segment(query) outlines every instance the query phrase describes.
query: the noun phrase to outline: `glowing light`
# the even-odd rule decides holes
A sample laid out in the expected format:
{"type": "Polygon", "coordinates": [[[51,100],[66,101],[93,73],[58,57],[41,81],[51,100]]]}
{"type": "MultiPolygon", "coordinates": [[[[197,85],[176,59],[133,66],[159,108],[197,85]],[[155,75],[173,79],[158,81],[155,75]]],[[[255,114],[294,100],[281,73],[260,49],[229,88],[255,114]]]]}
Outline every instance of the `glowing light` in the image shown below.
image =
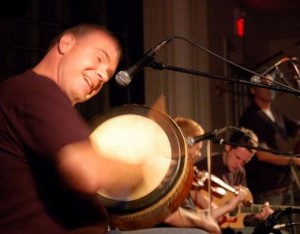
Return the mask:
{"type": "Polygon", "coordinates": [[[244,37],[244,31],[245,23],[245,19],[242,17],[240,17],[236,19],[236,32],[239,37],[244,37]]]}

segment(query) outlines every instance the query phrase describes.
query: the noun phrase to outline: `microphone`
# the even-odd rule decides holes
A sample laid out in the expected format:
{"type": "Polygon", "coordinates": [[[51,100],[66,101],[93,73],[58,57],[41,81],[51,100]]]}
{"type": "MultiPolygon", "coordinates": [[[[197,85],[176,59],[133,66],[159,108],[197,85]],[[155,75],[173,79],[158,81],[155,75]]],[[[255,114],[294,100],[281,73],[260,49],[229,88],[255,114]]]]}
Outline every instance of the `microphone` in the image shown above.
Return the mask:
{"type": "Polygon", "coordinates": [[[284,57],[267,69],[262,73],[261,73],[259,77],[259,75],[255,75],[250,78],[250,81],[254,83],[262,83],[262,79],[264,79],[268,80],[268,78],[261,78],[268,74],[272,71],[275,70],[274,75],[279,78],[280,78],[284,75],[283,74],[278,68],[279,65],[284,62],[290,61],[292,60],[288,57],[284,57]]]}
{"type": "Polygon", "coordinates": [[[229,128],[227,127],[223,127],[225,128],[217,129],[213,130],[207,133],[205,133],[201,135],[193,137],[187,137],[186,139],[186,143],[190,146],[192,146],[201,141],[212,139],[226,131],[229,128]]]}
{"type": "Polygon", "coordinates": [[[261,77],[256,75],[255,75],[251,77],[250,81],[254,83],[261,83],[261,77]]]}
{"type": "Polygon", "coordinates": [[[281,59],[269,68],[262,73],[261,75],[263,75],[263,76],[267,74],[273,70],[273,69],[277,68],[280,64],[284,62],[290,61],[292,60],[288,57],[285,57],[281,59]]]}
{"type": "MultiPolygon", "coordinates": [[[[273,72],[269,74],[271,75],[271,77],[279,79],[284,79],[284,75],[283,72],[280,71],[278,67],[275,67],[273,72]]],[[[268,80],[272,81],[272,79],[268,77],[263,78],[259,76],[255,75],[251,77],[251,82],[258,83],[262,83],[261,79],[268,80]]]]}
{"type": "Polygon", "coordinates": [[[159,43],[146,52],[140,60],[126,70],[123,70],[117,73],[115,77],[116,82],[121,86],[128,86],[134,76],[144,67],[148,65],[152,60],[153,58],[162,47],[166,44],[170,42],[173,38],[171,37],[172,38],[168,38],[159,43]]]}

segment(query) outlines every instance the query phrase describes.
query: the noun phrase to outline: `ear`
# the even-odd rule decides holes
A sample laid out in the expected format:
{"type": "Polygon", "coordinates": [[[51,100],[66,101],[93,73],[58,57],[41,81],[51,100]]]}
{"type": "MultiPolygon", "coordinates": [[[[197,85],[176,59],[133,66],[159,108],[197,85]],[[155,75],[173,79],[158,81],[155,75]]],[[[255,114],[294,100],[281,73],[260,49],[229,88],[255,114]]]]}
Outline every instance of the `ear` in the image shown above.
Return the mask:
{"type": "Polygon", "coordinates": [[[64,34],[60,39],[58,43],[58,49],[60,54],[65,54],[72,48],[75,43],[75,37],[71,34],[64,34]]]}

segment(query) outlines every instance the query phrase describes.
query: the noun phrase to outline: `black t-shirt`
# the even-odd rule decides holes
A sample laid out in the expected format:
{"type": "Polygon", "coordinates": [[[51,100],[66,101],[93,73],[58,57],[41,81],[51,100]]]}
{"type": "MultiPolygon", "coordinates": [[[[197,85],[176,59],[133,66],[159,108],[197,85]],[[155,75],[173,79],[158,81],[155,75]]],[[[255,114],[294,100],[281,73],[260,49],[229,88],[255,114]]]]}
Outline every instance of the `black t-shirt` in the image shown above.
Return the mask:
{"type": "Polygon", "coordinates": [[[37,75],[30,70],[22,74],[3,81],[0,86],[0,227],[1,233],[31,233],[49,233],[53,234],[64,233],[74,233],[70,231],[79,229],[83,227],[92,227],[99,233],[103,233],[107,226],[107,219],[104,207],[100,203],[96,195],[92,197],[78,194],[66,186],[57,173],[55,166],[57,161],[56,152],[62,147],[70,143],[88,139],[90,130],[76,111],[67,97],[52,80],[37,75]]]}
{"type": "MultiPolygon", "coordinates": [[[[240,122],[240,126],[253,130],[256,134],[260,142],[265,144],[272,149],[280,152],[287,153],[289,152],[287,140],[289,136],[294,136],[299,128],[297,122],[283,115],[272,107],[271,111],[275,119],[275,122],[270,119],[255,103],[252,103],[245,111],[241,117],[240,122]]],[[[269,191],[278,188],[288,186],[291,182],[291,176],[289,166],[280,166],[261,161],[255,156],[245,166],[247,173],[248,186],[253,193],[259,193],[269,191]]]]}

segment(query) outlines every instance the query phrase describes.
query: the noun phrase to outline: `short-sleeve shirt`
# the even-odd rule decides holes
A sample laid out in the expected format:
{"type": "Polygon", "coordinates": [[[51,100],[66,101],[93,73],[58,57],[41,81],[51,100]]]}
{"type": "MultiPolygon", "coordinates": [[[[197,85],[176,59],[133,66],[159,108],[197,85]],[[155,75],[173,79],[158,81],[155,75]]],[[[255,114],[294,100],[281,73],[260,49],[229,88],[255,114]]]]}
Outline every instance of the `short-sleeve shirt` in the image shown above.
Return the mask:
{"type": "Polygon", "coordinates": [[[94,226],[103,233],[107,226],[107,219],[104,207],[100,203],[96,196],[83,196],[71,190],[61,179],[56,170],[57,154],[58,150],[68,144],[88,139],[90,132],[88,126],[80,116],[67,97],[53,81],[45,77],[39,76],[29,69],[24,73],[3,81],[0,85],[0,227],[1,233],[17,233],[28,234],[41,233],[45,234],[50,233],[54,234],[64,233],[84,227],[94,226]]]}
{"type": "MultiPolygon", "coordinates": [[[[288,145],[288,137],[295,136],[295,135],[299,128],[299,124],[295,121],[285,116],[272,107],[271,111],[276,121],[273,121],[253,102],[244,112],[240,120],[240,126],[250,129],[257,135],[260,142],[265,144],[272,149],[280,152],[287,153],[290,151],[288,145]]],[[[259,161],[256,155],[245,166],[247,173],[247,178],[249,189],[254,193],[260,193],[274,190],[275,189],[288,186],[291,182],[290,167],[271,164],[266,162],[259,161]],[[272,183],[269,182],[271,177],[272,183]]]]}

